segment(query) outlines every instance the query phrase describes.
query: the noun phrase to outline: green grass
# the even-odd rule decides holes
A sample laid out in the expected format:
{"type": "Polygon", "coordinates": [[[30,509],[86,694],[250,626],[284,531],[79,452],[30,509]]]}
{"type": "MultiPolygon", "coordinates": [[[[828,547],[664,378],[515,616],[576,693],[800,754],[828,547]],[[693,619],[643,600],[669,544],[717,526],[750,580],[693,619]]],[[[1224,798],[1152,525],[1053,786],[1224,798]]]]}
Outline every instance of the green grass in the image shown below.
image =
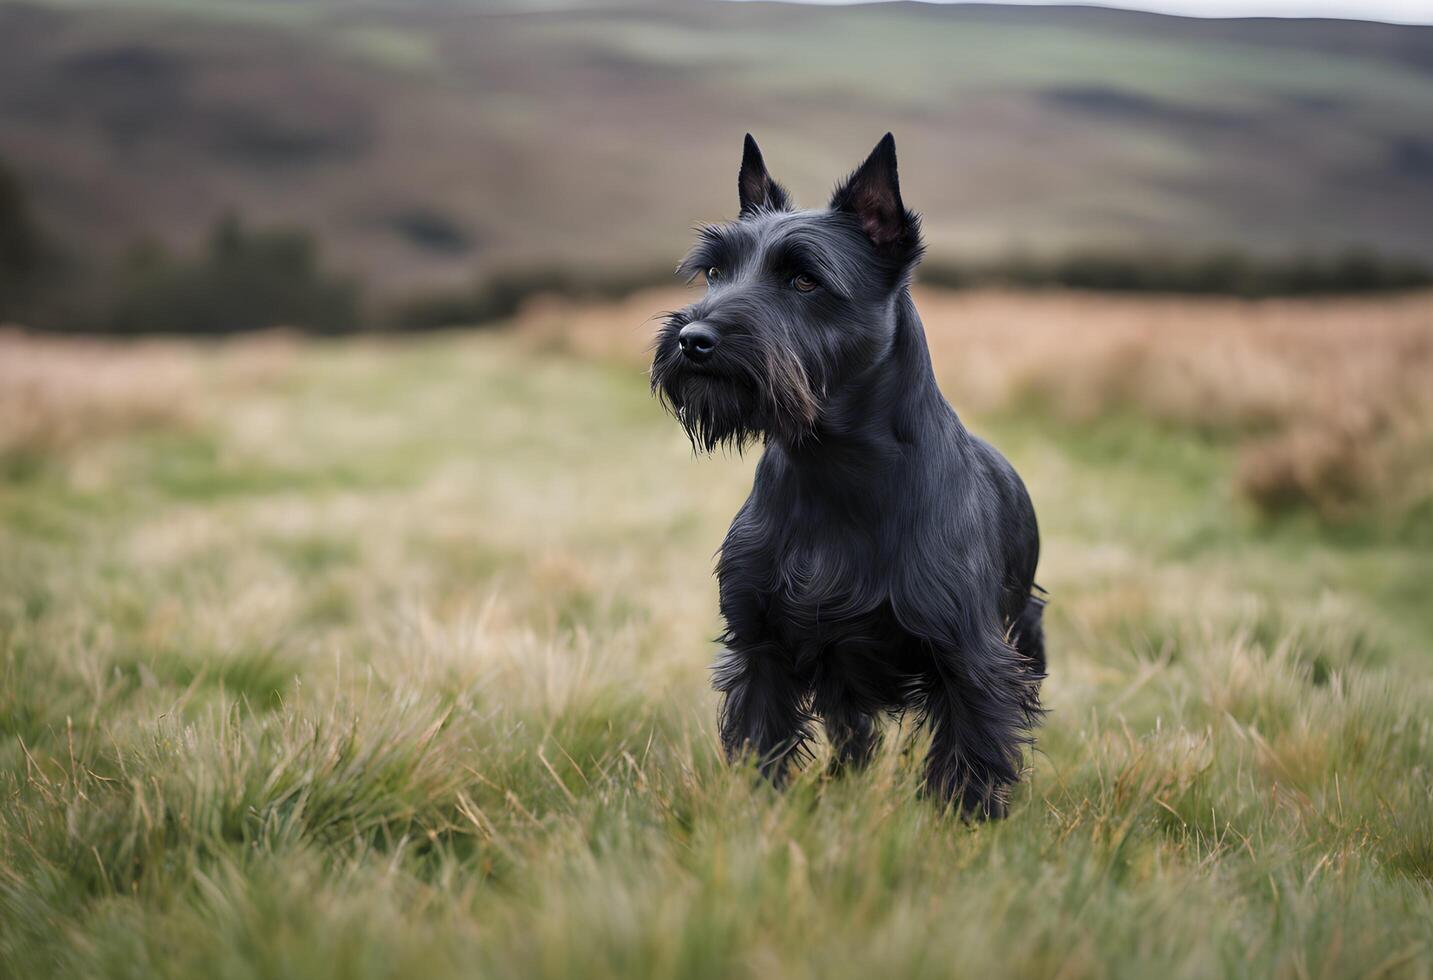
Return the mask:
{"type": "Polygon", "coordinates": [[[189,424],[27,449],[26,465],[0,469],[0,977],[908,976],[1433,977],[1433,629],[1419,585],[1433,577],[1428,549],[1381,537],[1325,537],[1299,522],[1264,526],[1231,493],[1227,445],[1130,417],[1073,427],[1028,408],[970,422],[1009,453],[1030,484],[1046,536],[1041,582],[1051,590],[1049,719],[1008,822],[970,827],[915,797],[919,746],[895,736],[870,772],[830,781],[815,764],[781,794],[718,762],[707,673],[717,623],[710,557],[748,482],[752,459],[697,460],[648,396],[641,369],[535,352],[515,336],[299,345],[257,375],[238,346],[194,356],[199,406],[189,424]]]}

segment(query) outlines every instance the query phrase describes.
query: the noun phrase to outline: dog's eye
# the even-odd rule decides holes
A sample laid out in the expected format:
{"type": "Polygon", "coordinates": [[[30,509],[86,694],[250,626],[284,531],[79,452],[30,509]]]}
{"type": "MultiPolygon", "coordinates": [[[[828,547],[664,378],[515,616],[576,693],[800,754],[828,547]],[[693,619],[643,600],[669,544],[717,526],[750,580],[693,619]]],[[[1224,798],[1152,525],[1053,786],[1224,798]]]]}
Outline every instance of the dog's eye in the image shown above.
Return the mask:
{"type": "Polygon", "coordinates": [[[791,279],[791,286],[798,291],[803,292],[812,292],[817,286],[816,281],[808,275],[804,274],[798,274],[791,279]]]}
{"type": "Polygon", "coordinates": [[[721,277],[721,271],[717,266],[712,266],[707,269],[705,273],[706,280],[710,283],[718,281],[721,277]]]}

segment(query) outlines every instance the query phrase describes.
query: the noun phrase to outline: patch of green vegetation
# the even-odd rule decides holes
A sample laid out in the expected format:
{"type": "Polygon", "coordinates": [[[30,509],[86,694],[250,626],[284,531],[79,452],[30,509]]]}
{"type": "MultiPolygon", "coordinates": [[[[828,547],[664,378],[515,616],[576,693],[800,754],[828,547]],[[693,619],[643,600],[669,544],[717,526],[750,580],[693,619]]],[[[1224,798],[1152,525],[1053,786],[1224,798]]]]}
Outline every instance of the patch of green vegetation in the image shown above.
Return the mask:
{"type": "Polygon", "coordinates": [[[213,433],[179,434],[157,434],[145,441],[143,455],[134,462],[143,468],[150,488],[176,500],[204,503],[231,497],[265,495],[287,492],[312,493],[359,487],[385,486],[405,479],[402,472],[387,472],[359,461],[311,465],[274,465],[260,458],[244,458],[242,454],[225,452],[221,437],[213,433]]]}
{"type": "Polygon", "coordinates": [[[121,504],[114,496],[73,487],[46,461],[35,468],[17,485],[5,486],[0,483],[0,528],[16,538],[55,545],[82,535],[96,518],[115,517],[121,504]]]}
{"type": "Polygon", "coordinates": [[[0,483],[23,484],[34,482],[43,475],[46,461],[45,454],[28,450],[16,450],[0,454],[0,483]]]}
{"type": "Polygon", "coordinates": [[[359,559],[359,543],[352,539],[341,539],[318,534],[307,534],[294,537],[275,538],[270,545],[295,571],[304,574],[316,574],[338,567],[351,565],[359,559]]]}
{"type": "Polygon", "coordinates": [[[211,689],[240,699],[256,708],[272,709],[278,706],[297,675],[296,665],[279,651],[263,648],[216,652],[199,649],[186,650],[161,648],[124,654],[112,660],[112,669],[116,678],[131,687],[166,686],[177,689],[174,694],[201,688],[211,689]]]}
{"type": "Polygon", "coordinates": [[[353,621],[357,612],[355,600],[350,590],[334,582],[328,582],[311,591],[306,600],[303,611],[298,620],[299,624],[306,627],[333,627],[345,625],[353,621]]]}
{"type": "MultiPolygon", "coordinates": [[[[1071,465],[1071,512],[1078,514],[1081,503],[1100,509],[1107,522],[1100,530],[1116,538],[1136,538],[1176,561],[1192,559],[1203,551],[1225,547],[1248,534],[1248,516],[1241,511],[1228,484],[1232,465],[1232,448],[1227,442],[1126,412],[1108,415],[1082,423],[1061,422],[1034,400],[992,418],[976,421],[976,432],[986,432],[1017,462],[1022,454],[1055,445],[1071,465]],[[1118,511],[1106,507],[1116,500],[1118,511]]],[[[1050,508],[1046,501],[1037,499],[1037,511],[1050,508]]]]}
{"type": "Polygon", "coordinates": [[[416,32],[389,27],[361,26],[341,31],[338,36],[338,43],[343,47],[383,67],[407,71],[429,70],[437,66],[438,59],[432,38],[416,32]]]}

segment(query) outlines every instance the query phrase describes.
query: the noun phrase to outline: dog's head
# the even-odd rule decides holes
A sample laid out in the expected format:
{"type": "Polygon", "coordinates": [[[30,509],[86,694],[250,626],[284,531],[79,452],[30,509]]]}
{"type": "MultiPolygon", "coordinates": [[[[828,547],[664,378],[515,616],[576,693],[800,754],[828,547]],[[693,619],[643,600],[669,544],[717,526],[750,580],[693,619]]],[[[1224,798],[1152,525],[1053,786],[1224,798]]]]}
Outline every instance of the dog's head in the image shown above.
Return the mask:
{"type": "Polygon", "coordinates": [[[704,297],[668,317],[656,338],[651,387],[681,423],[695,446],[706,451],[772,437],[796,444],[818,428],[826,399],[886,355],[894,333],[897,302],[922,251],[918,218],[903,206],[898,185],[894,138],[888,133],[862,165],[837,187],[826,210],[795,210],[785,189],[770,177],[755,141],[748,134],[738,180],[740,215],[734,222],[700,228],[697,243],[677,269],[690,280],[705,279],[704,297]]]}

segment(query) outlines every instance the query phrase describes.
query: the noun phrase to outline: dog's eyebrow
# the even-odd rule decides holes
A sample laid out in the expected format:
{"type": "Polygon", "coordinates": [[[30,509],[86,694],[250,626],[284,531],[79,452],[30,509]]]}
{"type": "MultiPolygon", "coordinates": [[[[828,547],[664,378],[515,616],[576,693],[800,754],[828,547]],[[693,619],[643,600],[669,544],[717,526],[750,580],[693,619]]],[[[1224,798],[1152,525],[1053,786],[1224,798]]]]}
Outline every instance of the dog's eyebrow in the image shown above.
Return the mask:
{"type": "Polygon", "coordinates": [[[791,234],[774,246],[772,256],[774,266],[795,266],[811,273],[828,290],[844,298],[851,298],[844,284],[849,281],[850,271],[843,268],[840,255],[825,247],[819,238],[803,235],[799,231],[791,234]]]}
{"type": "Polygon", "coordinates": [[[722,267],[731,253],[731,248],[727,238],[727,229],[722,225],[707,225],[697,229],[697,240],[693,247],[678,265],[676,271],[677,275],[689,280],[706,269],[713,266],[722,267]]]}

